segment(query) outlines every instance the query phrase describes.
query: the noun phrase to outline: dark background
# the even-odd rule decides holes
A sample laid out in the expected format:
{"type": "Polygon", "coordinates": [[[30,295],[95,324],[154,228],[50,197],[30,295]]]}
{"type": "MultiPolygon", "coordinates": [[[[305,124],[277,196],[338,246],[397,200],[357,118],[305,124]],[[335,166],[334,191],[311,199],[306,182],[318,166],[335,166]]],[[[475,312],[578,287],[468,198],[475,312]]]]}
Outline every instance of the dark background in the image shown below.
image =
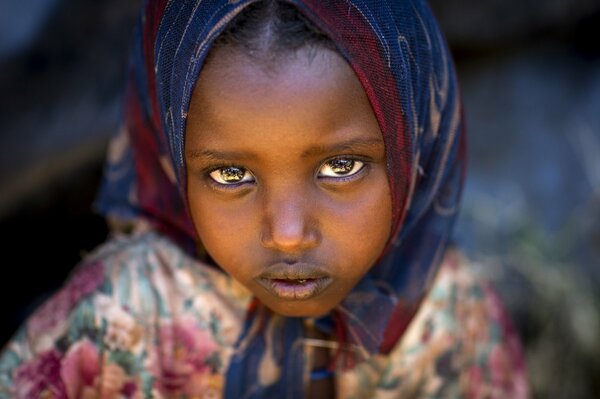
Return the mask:
{"type": "MultiPolygon", "coordinates": [[[[600,1],[588,0],[430,0],[454,53],[465,102],[469,132],[469,173],[455,239],[477,264],[480,272],[495,283],[506,302],[525,345],[534,398],[600,398],[600,1]]],[[[107,228],[103,220],[91,211],[100,176],[107,139],[118,127],[127,48],[139,0],[0,0],[0,237],[3,270],[0,279],[0,346],[13,334],[24,318],[62,283],[78,260],[106,238],[107,228]]]]}

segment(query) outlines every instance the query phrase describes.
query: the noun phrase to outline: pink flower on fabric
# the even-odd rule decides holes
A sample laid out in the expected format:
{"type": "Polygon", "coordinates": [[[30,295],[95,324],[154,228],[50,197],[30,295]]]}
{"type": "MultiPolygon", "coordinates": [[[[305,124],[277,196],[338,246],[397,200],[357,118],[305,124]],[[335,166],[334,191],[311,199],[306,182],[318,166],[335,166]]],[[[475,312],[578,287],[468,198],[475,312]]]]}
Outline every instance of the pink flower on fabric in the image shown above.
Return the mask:
{"type": "Polygon", "coordinates": [[[208,375],[212,372],[206,362],[207,358],[217,350],[218,346],[209,332],[196,326],[192,319],[178,321],[174,324],[163,325],[160,330],[160,347],[158,351],[157,363],[154,367],[157,377],[157,387],[164,395],[199,395],[207,388],[208,375]]]}
{"type": "Polygon", "coordinates": [[[492,381],[494,386],[499,386],[508,391],[511,387],[511,362],[509,356],[504,350],[503,346],[497,344],[491,352],[488,360],[489,368],[490,368],[492,381]]]}
{"type": "Polygon", "coordinates": [[[482,397],[482,393],[485,392],[483,380],[483,374],[480,368],[475,366],[471,366],[467,371],[466,375],[467,377],[467,399],[478,399],[482,397]]]}
{"type": "Polygon", "coordinates": [[[527,377],[524,352],[518,335],[513,325],[508,313],[504,307],[502,302],[493,288],[489,284],[486,288],[487,305],[490,310],[490,317],[499,324],[502,329],[503,337],[503,341],[499,346],[495,347],[490,355],[489,366],[492,371],[492,378],[495,384],[505,384],[512,394],[511,398],[525,398],[529,396],[529,389],[527,377]]]}
{"type": "Polygon", "coordinates": [[[96,347],[90,340],[84,339],[71,347],[64,355],[54,349],[40,355],[33,360],[22,365],[15,372],[14,384],[16,388],[16,397],[20,399],[37,399],[41,398],[64,399],[83,399],[92,398],[99,399],[132,398],[138,393],[137,385],[118,364],[102,362],[96,347]]]}
{"type": "Polygon", "coordinates": [[[119,364],[103,362],[95,345],[85,338],[73,346],[67,353],[62,364],[61,376],[65,384],[69,398],[87,398],[106,399],[134,397],[137,391],[137,386],[119,364]]]}
{"type": "Polygon", "coordinates": [[[498,345],[491,352],[488,362],[493,386],[499,388],[503,393],[497,397],[508,397],[516,399],[528,397],[528,387],[523,369],[519,367],[515,367],[511,358],[511,351],[509,345],[498,345]]]}
{"type": "Polygon", "coordinates": [[[14,385],[16,388],[16,397],[22,399],[37,399],[46,397],[50,397],[54,399],[67,399],[67,393],[60,374],[61,368],[61,354],[55,350],[51,350],[41,354],[34,359],[21,365],[15,372],[14,379],[14,385]]]}
{"type": "Polygon", "coordinates": [[[36,336],[40,334],[46,333],[65,320],[72,309],[81,299],[94,291],[102,282],[104,278],[104,266],[100,263],[93,263],[80,268],[71,278],[67,284],[56,294],[41,306],[30,319],[27,326],[30,333],[36,336]]]}
{"type": "Polygon", "coordinates": [[[70,398],[78,398],[85,386],[93,386],[95,378],[99,375],[101,366],[98,352],[96,347],[89,340],[85,339],[72,346],[66,354],[62,364],[61,376],[66,385],[66,389],[70,398]]]}

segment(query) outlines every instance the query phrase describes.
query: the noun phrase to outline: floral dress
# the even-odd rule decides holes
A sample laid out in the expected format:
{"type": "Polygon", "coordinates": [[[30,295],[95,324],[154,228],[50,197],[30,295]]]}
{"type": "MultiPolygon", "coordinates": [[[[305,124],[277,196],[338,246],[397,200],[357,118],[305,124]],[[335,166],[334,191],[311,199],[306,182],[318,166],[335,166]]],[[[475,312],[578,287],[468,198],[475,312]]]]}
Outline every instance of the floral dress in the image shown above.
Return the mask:
{"type": "MultiPolygon", "coordinates": [[[[186,255],[178,246],[156,232],[117,237],[105,244],[78,266],[64,287],[34,313],[5,347],[0,356],[0,398],[116,398],[220,398],[226,381],[224,377],[252,297],[247,290],[225,274],[186,255]]],[[[455,252],[449,251],[428,295],[404,336],[389,355],[371,356],[351,370],[336,372],[337,394],[338,398],[527,398],[527,386],[519,342],[512,330],[500,302],[489,286],[478,281],[465,261],[455,252]]]]}

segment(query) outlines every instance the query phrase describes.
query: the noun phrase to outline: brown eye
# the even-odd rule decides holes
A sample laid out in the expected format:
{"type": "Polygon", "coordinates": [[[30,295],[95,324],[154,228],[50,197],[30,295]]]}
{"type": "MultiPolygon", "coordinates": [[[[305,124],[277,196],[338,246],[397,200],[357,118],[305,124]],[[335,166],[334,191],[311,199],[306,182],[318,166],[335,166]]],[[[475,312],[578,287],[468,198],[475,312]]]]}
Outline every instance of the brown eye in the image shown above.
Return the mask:
{"type": "Polygon", "coordinates": [[[349,158],[337,158],[325,162],[321,167],[319,171],[319,177],[346,177],[351,176],[359,172],[365,166],[364,162],[349,158]]]}
{"type": "Polygon", "coordinates": [[[226,185],[230,185],[254,181],[253,175],[245,169],[243,168],[233,166],[229,166],[216,169],[209,173],[210,178],[216,182],[220,184],[226,185]]]}

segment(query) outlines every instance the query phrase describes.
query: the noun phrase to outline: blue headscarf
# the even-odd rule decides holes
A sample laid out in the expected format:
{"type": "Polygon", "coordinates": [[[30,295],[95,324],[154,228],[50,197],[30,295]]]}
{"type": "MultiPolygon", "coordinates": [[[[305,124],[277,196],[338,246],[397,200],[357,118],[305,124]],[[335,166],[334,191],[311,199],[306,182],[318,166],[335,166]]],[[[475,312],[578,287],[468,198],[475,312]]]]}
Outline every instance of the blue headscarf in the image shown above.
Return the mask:
{"type": "MultiPolygon", "coordinates": [[[[424,0],[289,0],[307,18],[329,36],[356,74],[366,92],[383,134],[392,204],[392,233],[379,260],[343,301],[331,313],[316,322],[320,328],[335,335],[338,341],[364,354],[387,353],[394,347],[412,319],[437,270],[448,243],[459,200],[464,170],[464,125],[456,77],[449,51],[430,10],[424,0]]],[[[126,134],[119,157],[109,159],[104,186],[98,201],[99,208],[107,216],[120,219],[144,219],[193,254],[199,240],[193,227],[187,204],[184,149],[187,114],[193,90],[211,45],[232,19],[254,0],[188,1],[149,0],[144,3],[134,43],[125,110],[126,134]]],[[[227,373],[226,398],[265,398],[282,397],[303,398],[303,358],[300,344],[304,334],[303,319],[276,316],[259,304],[249,309],[246,324],[227,373]],[[258,374],[259,364],[267,351],[281,370],[279,380],[262,386],[258,374]]]]}

